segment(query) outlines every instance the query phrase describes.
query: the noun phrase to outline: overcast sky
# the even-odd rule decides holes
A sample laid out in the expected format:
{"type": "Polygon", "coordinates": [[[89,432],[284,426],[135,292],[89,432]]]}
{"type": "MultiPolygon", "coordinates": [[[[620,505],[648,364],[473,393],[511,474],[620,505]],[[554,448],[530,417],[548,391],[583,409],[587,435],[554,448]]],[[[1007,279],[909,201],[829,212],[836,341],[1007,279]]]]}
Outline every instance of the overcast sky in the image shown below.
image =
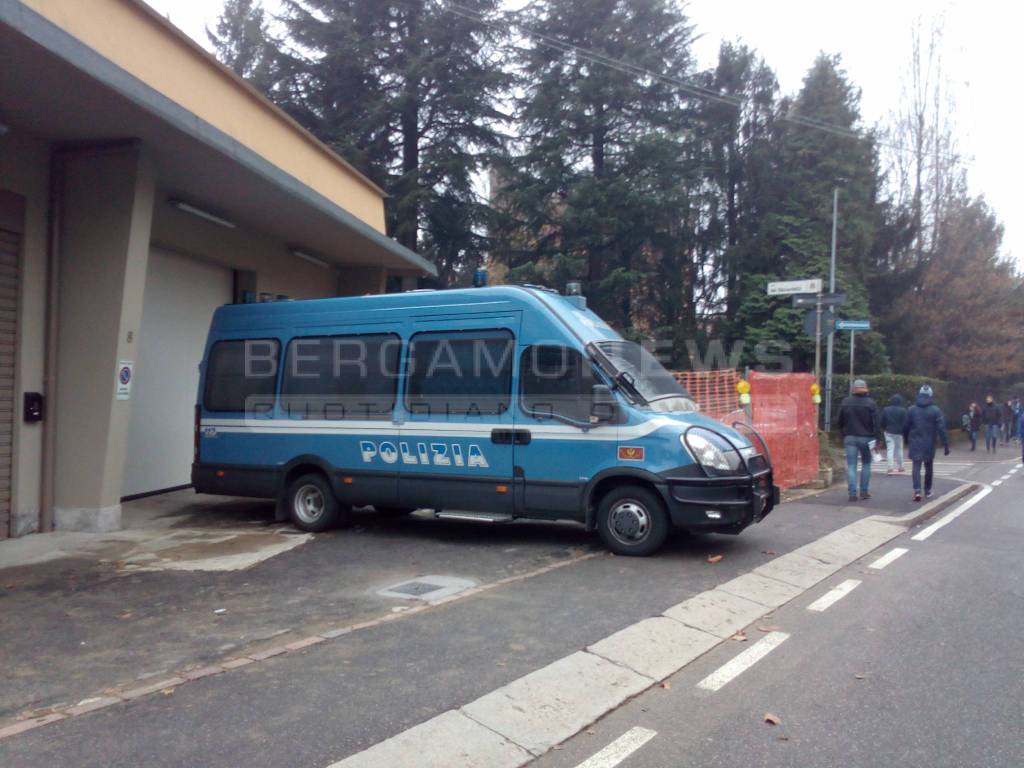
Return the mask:
{"type": "MultiPolygon", "coordinates": [[[[687,11],[700,36],[695,49],[701,66],[713,65],[721,39],[740,40],[757,49],[776,72],[784,93],[795,92],[817,52],[840,53],[851,79],[863,89],[862,108],[868,125],[884,119],[896,108],[901,92],[901,79],[909,60],[911,27],[918,16],[927,22],[942,17],[944,28],[944,66],[957,98],[956,129],[962,152],[970,158],[969,173],[973,192],[984,194],[1006,228],[1003,251],[1024,265],[1024,206],[1018,185],[1024,177],[1024,153],[1020,149],[1021,119],[1018,40],[1024,13],[1017,4],[1003,0],[867,0],[844,4],[812,0],[688,0],[687,11]]],[[[205,27],[214,25],[221,5],[218,0],[145,0],[200,43],[209,48],[205,27]]],[[[268,10],[277,8],[277,0],[264,0],[268,10]]]]}

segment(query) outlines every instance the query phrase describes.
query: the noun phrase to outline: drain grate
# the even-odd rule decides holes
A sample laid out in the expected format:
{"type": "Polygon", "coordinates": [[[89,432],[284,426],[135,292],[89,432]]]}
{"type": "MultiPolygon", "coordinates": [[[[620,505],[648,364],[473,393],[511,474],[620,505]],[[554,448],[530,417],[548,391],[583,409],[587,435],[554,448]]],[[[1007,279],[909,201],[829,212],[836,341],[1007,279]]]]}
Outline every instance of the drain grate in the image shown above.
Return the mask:
{"type": "Polygon", "coordinates": [[[378,595],[390,598],[422,600],[427,602],[436,600],[465,591],[476,586],[476,582],[463,578],[451,576],[429,575],[407,580],[376,591],[378,595]]]}
{"type": "Polygon", "coordinates": [[[391,588],[390,591],[415,597],[420,597],[429,593],[445,589],[445,586],[422,581],[411,581],[391,588]]]}

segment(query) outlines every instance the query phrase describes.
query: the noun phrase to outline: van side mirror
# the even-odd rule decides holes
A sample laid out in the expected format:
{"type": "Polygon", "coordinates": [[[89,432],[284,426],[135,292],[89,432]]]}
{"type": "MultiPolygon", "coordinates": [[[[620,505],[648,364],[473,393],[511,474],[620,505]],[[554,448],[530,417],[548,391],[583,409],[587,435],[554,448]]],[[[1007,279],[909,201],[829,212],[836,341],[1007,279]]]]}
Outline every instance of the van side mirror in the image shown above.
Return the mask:
{"type": "Polygon", "coordinates": [[[591,395],[591,423],[598,423],[613,422],[617,420],[618,412],[618,404],[612,391],[606,384],[593,384],[591,395]]]}

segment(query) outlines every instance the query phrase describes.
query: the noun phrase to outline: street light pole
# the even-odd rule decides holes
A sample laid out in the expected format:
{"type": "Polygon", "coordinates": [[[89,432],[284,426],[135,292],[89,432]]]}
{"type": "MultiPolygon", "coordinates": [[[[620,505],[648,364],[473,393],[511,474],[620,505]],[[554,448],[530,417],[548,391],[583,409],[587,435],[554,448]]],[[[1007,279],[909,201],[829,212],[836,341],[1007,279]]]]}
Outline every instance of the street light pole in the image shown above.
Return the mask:
{"type": "MultiPolygon", "coordinates": [[[[834,344],[834,332],[830,332],[827,339],[824,426],[826,432],[830,431],[831,427],[833,391],[833,366],[834,344]]],[[[835,187],[833,195],[833,211],[829,291],[830,295],[836,293],[836,252],[838,209],[838,196],[839,188],[835,187]]]]}

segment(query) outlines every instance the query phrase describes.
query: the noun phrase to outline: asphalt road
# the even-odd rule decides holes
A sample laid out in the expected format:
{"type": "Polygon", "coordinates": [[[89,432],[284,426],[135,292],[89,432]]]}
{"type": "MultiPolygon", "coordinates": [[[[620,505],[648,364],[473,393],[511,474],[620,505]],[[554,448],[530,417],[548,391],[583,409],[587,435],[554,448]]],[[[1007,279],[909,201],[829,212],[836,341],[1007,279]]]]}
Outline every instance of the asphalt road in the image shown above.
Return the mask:
{"type": "MultiPolygon", "coordinates": [[[[783,505],[764,522],[735,537],[675,537],[663,553],[648,560],[600,556],[394,622],[350,634],[296,654],[279,657],[95,713],[46,726],[0,742],[0,766],[30,766],[248,766],[321,768],[492,690],[613,633],[873,512],[901,513],[911,508],[908,477],[882,477],[873,483],[874,500],[849,506],[843,487],[817,497],[783,505]],[[709,564],[709,555],[724,556],[709,564]]],[[[629,704],[545,760],[572,767],[634,725],[638,715],[664,715],[656,737],[633,758],[668,750],[648,766],[689,764],[689,749],[718,745],[722,752],[707,755],[707,764],[732,763],[733,747],[761,756],[764,741],[785,733],[798,705],[779,713],[785,723],[767,734],[756,719],[745,748],[736,746],[746,712],[708,717],[730,692],[762,672],[758,667],[713,696],[703,692],[695,699],[678,695],[693,685],[681,681],[640,698],[657,704],[642,713],[629,704]],[[665,733],[693,735],[699,744],[670,742],[665,733]]],[[[387,529],[387,536],[365,533],[358,537],[359,561],[387,563],[401,571],[406,557],[422,562],[410,572],[445,572],[487,582],[495,563],[515,548],[548,542],[548,528],[527,524],[471,535],[468,527],[413,520],[387,529]]],[[[287,604],[307,576],[343,578],[352,540],[342,534],[327,538],[299,565],[298,553],[289,553],[246,578],[266,590],[259,605],[287,604]]],[[[834,638],[795,634],[757,666],[767,669],[779,659],[791,659],[793,696],[806,691],[800,678],[820,669],[812,660],[826,648],[852,647],[872,658],[883,649],[849,627],[839,627],[834,638]]],[[[951,478],[995,471],[996,464],[971,467],[954,455],[935,490],[940,494],[955,484],[951,478]]],[[[679,676],[696,674],[730,652],[727,645],[698,660],[679,676]]],[[[865,584],[829,611],[837,613],[874,592],[865,584]]],[[[579,530],[557,532],[558,546],[588,540],[579,530]]],[[[909,554],[873,579],[887,582],[911,558],[909,554]]],[[[1013,611],[1001,611],[1001,635],[1012,637],[1013,611]]],[[[331,605],[305,602],[311,624],[331,605]]],[[[835,679],[820,682],[825,698],[844,691],[835,679]]],[[[792,612],[802,619],[802,605],[782,609],[773,623],[792,612]]],[[[929,626],[922,634],[926,645],[942,632],[929,626]]],[[[782,680],[767,682],[768,693],[784,689],[782,680]]],[[[897,627],[903,604],[889,611],[897,627]]],[[[822,673],[835,658],[819,657],[822,673]]],[[[957,708],[955,700],[946,702],[952,714],[957,708]]],[[[945,536],[968,517],[941,532],[945,536]]],[[[894,642],[907,642],[901,630],[894,642]]],[[[820,701],[809,710],[821,713],[820,701]]]]}
{"type": "Polygon", "coordinates": [[[881,765],[920,766],[1024,766],[1024,562],[1024,470],[1000,481],[1018,462],[983,463],[969,472],[978,480],[999,483],[987,497],[921,542],[912,539],[929,524],[914,529],[815,587],[748,631],[748,642],[733,641],[718,647],[668,680],[668,687],[654,687],[533,764],[540,768],[673,768],[677,766],[832,766],[874,768],[881,765]],[[766,637],[762,629],[789,635],[778,646],[715,691],[700,687],[702,682],[766,637]],[[822,612],[808,610],[809,605],[849,579],[861,583],[822,612]],[[869,565],[896,548],[908,550],[879,570],[869,565]],[[780,719],[777,726],[764,722],[769,713],[780,719]]]}

